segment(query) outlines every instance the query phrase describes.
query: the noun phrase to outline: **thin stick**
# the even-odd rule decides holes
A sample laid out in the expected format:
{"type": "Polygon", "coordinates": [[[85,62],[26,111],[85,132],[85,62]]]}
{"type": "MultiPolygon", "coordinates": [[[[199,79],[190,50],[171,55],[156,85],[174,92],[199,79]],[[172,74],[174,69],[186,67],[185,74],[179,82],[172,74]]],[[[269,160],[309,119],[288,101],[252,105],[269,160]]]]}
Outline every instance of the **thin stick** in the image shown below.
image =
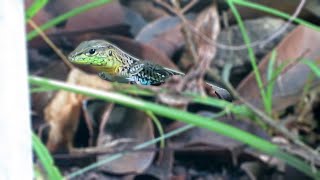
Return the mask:
{"type": "Polygon", "coordinates": [[[199,1],[197,0],[193,0],[187,4],[181,11],[183,14],[185,13],[193,7],[191,6],[193,6],[199,1]]]}
{"type": "MultiPolygon", "coordinates": [[[[301,0],[294,13],[290,17],[288,21],[287,21],[278,29],[271,35],[262,40],[258,40],[253,42],[251,42],[250,47],[253,48],[259,46],[264,46],[268,43],[272,41],[279,36],[284,33],[284,32],[288,27],[299,15],[305,4],[306,0],[301,0]]],[[[201,32],[198,31],[189,21],[184,18],[186,20],[185,22],[188,28],[207,42],[218,47],[220,49],[238,51],[247,49],[247,47],[245,44],[239,45],[229,45],[217,42],[208,37],[201,32]]],[[[155,0],[156,2],[164,7],[168,10],[173,13],[177,16],[183,21],[180,14],[174,9],[167,4],[159,0],[155,0]]]]}
{"type": "Polygon", "coordinates": [[[186,40],[190,50],[190,52],[194,61],[194,62],[198,62],[199,60],[196,50],[195,43],[194,45],[192,35],[189,29],[188,27],[187,29],[188,24],[188,20],[184,17],[182,12],[177,1],[176,3],[174,0],[174,3],[173,3],[175,7],[174,8],[169,5],[169,4],[165,2],[160,0],[156,0],[156,2],[166,8],[170,11],[177,15],[182,21],[183,25],[182,27],[185,33],[184,33],[186,37],[186,40]]]}
{"type": "Polygon", "coordinates": [[[104,129],[107,123],[112,111],[114,107],[114,103],[110,103],[107,108],[107,110],[103,113],[102,120],[100,124],[99,131],[99,135],[102,135],[104,131],[104,129]]]}
{"type": "Polygon", "coordinates": [[[70,63],[66,57],[61,51],[48,37],[37,25],[31,18],[29,21],[28,19],[28,24],[38,32],[39,34],[43,39],[54,51],[61,59],[67,67],[71,69],[75,68],[75,66],[70,63]]]}

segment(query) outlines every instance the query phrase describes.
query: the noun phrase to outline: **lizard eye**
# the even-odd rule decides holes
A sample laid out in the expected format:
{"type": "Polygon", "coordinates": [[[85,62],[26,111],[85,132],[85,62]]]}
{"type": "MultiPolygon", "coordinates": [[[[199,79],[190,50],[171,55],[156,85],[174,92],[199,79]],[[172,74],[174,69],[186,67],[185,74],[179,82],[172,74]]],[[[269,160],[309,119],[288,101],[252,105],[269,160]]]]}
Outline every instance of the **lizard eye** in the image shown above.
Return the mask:
{"type": "Polygon", "coordinates": [[[109,50],[108,53],[109,56],[112,56],[113,54],[111,50],[109,50]]]}
{"type": "Polygon", "coordinates": [[[89,52],[89,54],[93,55],[96,51],[96,49],[90,49],[89,52]]]}

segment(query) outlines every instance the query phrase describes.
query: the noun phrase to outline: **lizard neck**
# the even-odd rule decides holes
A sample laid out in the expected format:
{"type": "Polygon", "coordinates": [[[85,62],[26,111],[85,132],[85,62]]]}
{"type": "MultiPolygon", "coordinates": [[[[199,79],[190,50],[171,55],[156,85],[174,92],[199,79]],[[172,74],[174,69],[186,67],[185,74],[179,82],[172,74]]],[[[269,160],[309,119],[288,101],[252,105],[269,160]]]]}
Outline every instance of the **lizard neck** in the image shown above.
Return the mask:
{"type": "Polygon", "coordinates": [[[99,72],[104,72],[110,75],[118,75],[118,72],[119,66],[110,67],[102,66],[93,66],[93,68],[97,70],[99,72]]]}
{"type": "Polygon", "coordinates": [[[119,58],[123,61],[124,61],[125,64],[129,64],[130,65],[135,63],[141,60],[137,58],[132,55],[125,52],[120,49],[119,48],[117,53],[119,58]]]}

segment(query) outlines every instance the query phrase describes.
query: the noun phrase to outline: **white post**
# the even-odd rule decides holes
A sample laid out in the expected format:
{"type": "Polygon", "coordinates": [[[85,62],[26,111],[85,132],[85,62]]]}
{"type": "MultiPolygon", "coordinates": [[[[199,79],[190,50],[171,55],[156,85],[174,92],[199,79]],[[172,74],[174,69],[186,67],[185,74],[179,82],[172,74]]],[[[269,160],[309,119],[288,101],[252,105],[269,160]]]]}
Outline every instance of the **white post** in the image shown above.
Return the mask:
{"type": "Polygon", "coordinates": [[[6,180],[29,179],[33,179],[32,154],[31,137],[29,93],[28,87],[27,74],[26,45],[25,27],[24,0],[0,0],[0,179],[6,180]]]}

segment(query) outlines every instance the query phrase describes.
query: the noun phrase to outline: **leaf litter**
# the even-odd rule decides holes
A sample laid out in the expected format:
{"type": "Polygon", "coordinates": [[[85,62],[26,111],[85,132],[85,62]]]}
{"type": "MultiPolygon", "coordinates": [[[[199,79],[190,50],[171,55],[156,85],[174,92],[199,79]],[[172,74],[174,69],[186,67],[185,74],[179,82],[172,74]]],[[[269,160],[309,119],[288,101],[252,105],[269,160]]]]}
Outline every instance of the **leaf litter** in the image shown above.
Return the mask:
{"type": "MultiPolygon", "coordinates": [[[[133,146],[154,138],[159,135],[154,129],[149,117],[143,112],[89,98],[84,96],[62,91],[51,91],[32,94],[32,106],[36,116],[34,129],[38,129],[43,124],[48,123],[47,138],[43,137],[49,149],[60,163],[62,170],[67,174],[91,163],[112,156],[113,153],[130,151],[124,157],[75,178],[84,179],[91,177],[108,178],[123,178],[132,179],[145,177],[159,179],[244,178],[255,179],[287,176],[298,171],[288,168],[282,169],[284,174],[278,173],[281,163],[271,164],[261,158],[261,154],[253,151],[243,144],[200,128],[195,128],[167,141],[163,156],[159,156],[159,146],[154,145],[145,151],[131,152],[133,146]],[[79,159],[68,165],[67,161],[73,162],[73,158],[79,159]]],[[[67,54],[81,41],[92,39],[106,39],[128,52],[140,58],[153,61],[164,66],[190,72],[184,83],[181,79],[171,80],[163,86],[167,88],[176,88],[214,97],[221,97],[215,87],[205,87],[202,79],[211,80],[203,69],[216,69],[219,73],[224,65],[224,54],[216,60],[215,55],[221,51],[190,30],[191,39],[195,46],[196,59],[192,54],[188,40],[188,30],[179,17],[172,17],[172,12],[158,4],[148,4],[149,11],[144,11],[134,1],[120,3],[114,2],[70,19],[65,22],[47,31],[49,38],[67,54]],[[162,26],[168,27],[163,31],[162,26]]],[[[273,108],[278,114],[278,120],[285,122],[287,128],[303,136],[310,145],[314,146],[320,142],[318,117],[319,103],[318,78],[310,78],[310,69],[301,63],[301,59],[319,60],[320,56],[317,46],[319,33],[302,26],[296,26],[292,32],[286,34],[285,38],[274,42],[273,48],[277,51],[276,67],[287,60],[291,60],[277,79],[273,97],[273,108]],[[311,91],[305,91],[305,85],[312,84],[311,91]]],[[[112,84],[100,79],[92,69],[80,66],[68,72],[48,47],[39,37],[29,43],[34,52],[29,54],[31,72],[72,83],[108,91],[115,90],[112,84]]],[[[220,24],[221,13],[224,9],[221,3],[216,6],[204,6],[202,1],[194,1],[194,5],[197,9],[188,9],[186,17],[194,16],[196,20],[192,21],[199,32],[214,40],[221,36],[215,26],[220,24]],[[213,11],[219,12],[212,16],[213,11]]],[[[245,79],[235,81],[238,86],[238,92],[258,107],[262,107],[253,75],[240,74],[234,79],[245,79]]],[[[266,139],[271,139],[278,134],[269,132],[247,119],[240,119],[228,114],[220,120],[266,139]]],[[[34,19],[37,23],[41,24],[60,14],[80,5],[81,3],[64,2],[59,0],[42,10],[34,19]]],[[[202,115],[210,117],[222,111],[183,101],[183,108],[202,115]]],[[[266,78],[269,56],[266,51],[261,53],[263,57],[259,66],[266,87],[268,84],[266,78]]],[[[172,122],[163,118],[159,118],[167,133],[181,126],[180,122],[172,122]]],[[[257,19],[255,12],[247,11],[244,17],[246,22],[253,18],[257,19]]],[[[231,74],[238,69],[251,70],[244,64],[237,64],[237,69],[231,69],[231,74]]],[[[256,25],[246,24],[249,31],[255,32],[256,25]]],[[[177,101],[179,96],[166,96],[168,100],[177,101]]],[[[309,4],[304,12],[314,12],[309,4]]],[[[302,18],[310,19],[309,14],[303,13],[302,18]]],[[[228,27],[221,26],[222,32],[228,31],[228,27]]],[[[300,152],[291,149],[292,154],[300,152]]],[[[181,10],[187,5],[182,3],[181,10]]],[[[276,22],[282,20],[274,18],[276,22]]],[[[232,19],[228,21],[232,24],[232,19]]]]}

